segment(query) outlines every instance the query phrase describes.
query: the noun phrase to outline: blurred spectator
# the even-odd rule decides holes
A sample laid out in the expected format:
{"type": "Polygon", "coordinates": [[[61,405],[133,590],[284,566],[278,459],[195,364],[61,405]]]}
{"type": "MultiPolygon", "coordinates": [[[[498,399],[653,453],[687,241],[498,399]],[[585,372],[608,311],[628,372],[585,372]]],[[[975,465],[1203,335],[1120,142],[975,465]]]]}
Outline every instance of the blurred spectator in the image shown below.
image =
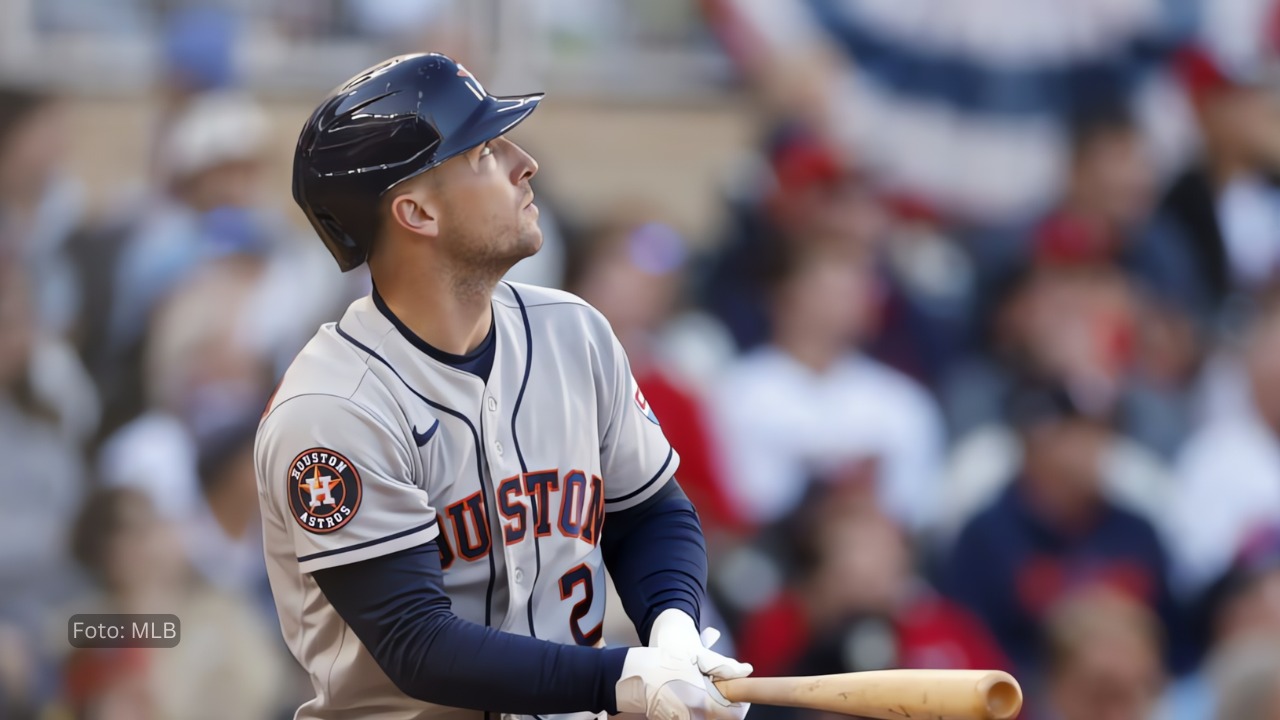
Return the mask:
{"type": "MultiPolygon", "coordinates": [[[[625,349],[637,384],[663,426],[664,433],[680,456],[679,482],[694,502],[709,538],[736,529],[740,520],[737,509],[728,499],[722,458],[701,395],[688,385],[678,365],[672,362],[670,348],[674,320],[685,281],[689,252],[684,239],[673,228],[637,213],[637,220],[621,220],[597,230],[583,244],[581,257],[568,287],[603,313],[625,349]]],[[[685,356],[699,353],[686,345],[679,348],[685,356]]],[[[715,338],[702,338],[703,342],[715,343],[715,338]]]]}
{"type": "Polygon", "coordinates": [[[1230,668],[1243,658],[1255,657],[1258,647],[1275,648],[1280,641],[1280,525],[1260,530],[1247,539],[1227,572],[1207,590],[1199,608],[1208,647],[1200,670],[1179,682],[1167,696],[1168,716],[1171,720],[1190,720],[1211,716],[1214,705],[1244,707],[1237,698],[1218,694],[1222,687],[1223,676],[1236,672],[1230,668]]]}
{"type": "Polygon", "coordinates": [[[1033,716],[1062,720],[1148,720],[1153,717],[1165,680],[1162,658],[1162,634],[1159,621],[1144,607],[1123,596],[1104,591],[1090,593],[1063,601],[1047,617],[1045,633],[1048,647],[1047,676],[1044,695],[1028,694],[1033,716]]]}
{"type": "Polygon", "coordinates": [[[1280,265],[1280,192],[1273,181],[1280,169],[1280,115],[1274,93],[1258,63],[1235,63],[1206,45],[1186,49],[1179,59],[1179,68],[1199,122],[1204,146],[1203,155],[1175,181],[1162,203],[1162,213],[1179,234],[1175,237],[1193,257],[1198,273],[1181,291],[1193,298],[1206,298],[1208,312],[1217,314],[1232,292],[1255,290],[1275,278],[1280,265]]]}
{"type": "Polygon", "coordinates": [[[1105,496],[1101,475],[1102,460],[1115,432],[1108,416],[1114,411],[1110,405],[1098,406],[1062,385],[1029,382],[1015,390],[1009,402],[1010,424],[1019,431],[1024,454],[1018,477],[961,531],[942,570],[942,590],[978,614],[990,628],[1023,676],[1036,677],[1041,668],[1044,618],[1056,602],[1083,589],[1102,587],[1124,593],[1155,611],[1168,629],[1178,622],[1170,593],[1166,553],[1150,521],[1117,505],[1105,496]]]}
{"type": "Polygon", "coordinates": [[[801,124],[784,124],[773,131],[760,158],[751,157],[728,191],[729,217],[719,246],[708,262],[699,286],[699,301],[729,329],[741,350],[749,350],[767,341],[772,330],[767,288],[778,264],[789,254],[803,251],[808,245],[833,237],[845,237],[849,243],[870,245],[881,236],[885,218],[867,182],[839,160],[832,149],[801,124]]]}
{"type": "Polygon", "coordinates": [[[226,594],[197,580],[185,560],[174,527],[159,517],[146,496],[133,489],[98,490],[85,504],[73,533],[77,557],[98,586],[98,595],[79,601],[73,612],[169,613],[180,616],[181,642],[171,649],[75,650],[67,656],[64,702],[79,717],[133,718],[137,720],[168,718],[271,718],[282,709],[280,683],[283,667],[279,648],[270,642],[271,630],[240,597],[226,594]]]}
{"type": "MultiPolygon", "coordinates": [[[[1159,435],[1162,423],[1149,424],[1152,403],[1138,404],[1144,412],[1133,412],[1133,377],[1139,349],[1148,353],[1155,343],[1137,343],[1143,307],[1130,280],[1113,264],[1088,253],[1078,254],[1055,232],[1042,237],[1031,264],[1008,279],[992,309],[983,314],[989,338],[986,351],[960,364],[945,384],[943,397],[958,439],[953,448],[950,476],[943,487],[942,539],[946,539],[1020,471],[1022,447],[1001,403],[1008,399],[1022,377],[1050,380],[1066,385],[1091,407],[1115,407],[1118,432],[1111,435],[1100,470],[1108,497],[1152,519],[1161,517],[1167,497],[1168,472],[1160,458],[1132,438],[1159,435]]],[[[1181,420],[1163,421],[1180,428],[1181,420]]]]}
{"type": "Polygon", "coordinates": [[[14,626],[0,622],[0,717],[16,720],[36,720],[41,699],[38,689],[39,683],[36,655],[31,646],[31,640],[26,632],[14,626]]]}
{"type": "Polygon", "coordinates": [[[1001,402],[1016,379],[1025,375],[1065,378],[1111,403],[1119,395],[1133,362],[1136,304],[1131,282],[1119,268],[1076,246],[1075,235],[1047,226],[1037,238],[1030,264],[1006,275],[986,318],[989,336],[984,353],[957,367],[943,393],[956,435],[1001,418],[1001,402]]]}
{"type": "Polygon", "coordinates": [[[41,91],[11,87],[0,89],[0,252],[12,255],[20,260],[31,279],[39,327],[56,336],[68,335],[77,323],[80,299],[74,267],[68,254],[67,241],[82,219],[83,191],[81,185],[66,174],[64,167],[69,132],[64,103],[41,91]]]}
{"type": "Polygon", "coordinates": [[[1192,435],[1180,454],[1176,467],[1178,480],[1172,499],[1169,534],[1180,590],[1194,595],[1222,574],[1240,548],[1243,537],[1260,526],[1280,523],[1280,364],[1280,293],[1272,293],[1263,299],[1248,338],[1244,354],[1244,371],[1250,390],[1251,405],[1246,411],[1212,420],[1192,435]]]}
{"type": "Polygon", "coordinates": [[[816,489],[798,514],[788,524],[796,535],[795,580],[790,589],[746,617],[740,630],[742,656],[752,662],[760,675],[820,674],[891,668],[1006,668],[1007,662],[993,639],[974,615],[938,595],[913,569],[910,540],[900,527],[877,509],[873,486],[855,482],[816,489]]]}
{"type": "Polygon", "coordinates": [[[42,338],[27,276],[19,265],[0,261],[0,458],[5,459],[0,475],[0,497],[4,498],[5,521],[0,524],[0,624],[7,620],[34,628],[48,603],[66,594],[69,568],[65,534],[81,497],[84,471],[79,447],[61,427],[58,411],[33,387],[35,349],[42,338]]]}
{"type": "Polygon", "coordinates": [[[258,317],[288,309],[266,306],[256,295],[268,269],[263,257],[236,255],[209,262],[192,272],[182,288],[158,307],[152,321],[144,362],[146,410],[107,439],[98,458],[99,471],[105,483],[143,488],[166,518],[186,521],[201,512],[198,464],[201,445],[243,422],[245,417],[260,413],[270,390],[273,373],[269,359],[255,344],[254,322],[258,317]]]}
{"type": "Polygon", "coordinates": [[[846,477],[870,476],[884,511],[914,534],[933,521],[945,439],[941,413],[924,389],[904,375],[856,351],[871,331],[875,311],[873,270],[866,248],[851,245],[839,236],[781,264],[772,299],[772,342],[746,355],[725,373],[714,396],[716,417],[724,435],[729,462],[731,498],[741,514],[752,523],[767,524],[783,518],[798,506],[811,481],[834,482],[846,477]]]}
{"type": "Polygon", "coordinates": [[[200,497],[192,516],[183,526],[183,537],[188,559],[204,581],[225,591],[267,600],[269,595],[263,551],[257,497],[258,489],[252,458],[254,438],[261,412],[250,412],[238,420],[229,420],[199,439],[197,473],[200,480],[200,497]]]}
{"type": "MultiPolygon", "coordinates": [[[[1149,218],[1154,204],[1154,171],[1135,120],[1123,105],[1111,104],[1080,115],[1072,124],[1070,171],[1061,202],[1031,227],[1003,233],[977,233],[973,241],[980,269],[996,292],[987,296],[997,373],[1007,379],[1023,371],[1069,373],[1074,381],[1107,386],[1105,391],[1125,395],[1125,415],[1121,420],[1127,435],[1168,456],[1186,436],[1193,416],[1194,386],[1201,359],[1200,347],[1204,302],[1187,293],[1198,272],[1195,258],[1177,243],[1168,227],[1149,218]],[[1055,294],[1060,301],[1055,313],[1036,312],[1035,304],[1042,308],[1055,294]],[[1058,319],[1073,326],[1059,338],[1058,319]]],[[[948,405],[957,432],[996,415],[994,400],[1002,395],[974,383],[972,365],[948,389],[948,405]]]]}
{"type": "Polygon", "coordinates": [[[867,350],[874,356],[933,389],[939,388],[952,370],[972,349],[979,274],[969,250],[960,242],[959,235],[937,208],[922,198],[903,195],[886,199],[892,218],[886,238],[882,243],[884,288],[881,329],[867,350]]]}
{"type": "Polygon", "coordinates": [[[1209,413],[1210,372],[1210,345],[1205,338],[1207,331],[1175,300],[1145,294],[1135,307],[1133,368],[1122,391],[1125,406],[1122,424],[1129,436],[1157,454],[1162,461],[1172,461],[1196,427],[1209,413]]]}
{"type": "Polygon", "coordinates": [[[1247,647],[1242,647],[1219,672],[1217,682],[1219,700],[1213,716],[1216,720],[1273,720],[1280,716],[1280,655],[1275,642],[1271,641],[1252,643],[1247,647]]]}
{"type": "MultiPolygon", "coordinates": [[[[154,138],[166,138],[173,130],[173,126],[202,95],[228,89],[236,85],[235,50],[240,22],[230,8],[206,4],[175,8],[164,18],[161,39],[161,69],[158,88],[160,105],[153,134],[154,138]]],[[[151,168],[154,180],[164,182],[164,142],[158,142],[151,147],[151,168]]]]}
{"type": "MultiPolygon", "coordinates": [[[[1074,118],[1070,127],[1070,164],[1062,201],[1048,222],[1078,223],[1082,232],[1092,232],[1101,243],[1099,251],[1117,253],[1132,234],[1141,230],[1153,207],[1155,188],[1154,168],[1143,142],[1140,128],[1126,107],[1119,102],[1087,109],[1074,118]]],[[[1079,238],[1087,241],[1090,236],[1084,235],[1079,238]]]]}
{"type": "Polygon", "coordinates": [[[1154,166],[1142,138],[1141,130],[1122,96],[1098,106],[1083,109],[1063,123],[1068,127],[1068,154],[1061,194],[1030,227],[1014,227],[1005,232],[975,233],[974,243],[985,272],[998,273],[1035,259],[1105,264],[1120,259],[1142,238],[1155,203],[1156,182],[1154,166]]]}
{"type": "Polygon", "coordinates": [[[1132,345],[1125,378],[1123,427],[1129,436],[1168,458],[1186,438],[1198,410],[1198,382],[1205,340],[1208,298],[1196,295],[1197,259],[1177,239],[1165,220],[1153,217],[1156,189],[1153,160],[1145,147],[1140,128],[1128,109],[1118,106],[1105,106],[1076,119],[1072,131],[1072,162],[1065,195],[1060,207],[1040,224],[1038,255],[1084,264],[1110,264],[1124,269],[1132,279],[1131,314],[1124,342],[1132,345]]]}
{"type": "MultiPolygon", "coordinates": [[[[240,349],[256,354],[275,371],[283,368],[321,322],[332,318],[366,280],[358,274],[338,276],[320,243],[297,235],[274,210],[259,206],[259,189],[266,138],[266,118],[255,104],[237,95],[215,94],[198,97],[174,124],[162,152],[168,185],[139,214],[109,228],[89,242],[83,263],[93,302],[91,330],[82,340],[82,348],[107,401],[104,437],[146,410],[148,377],[143,370],[154,315],[172,293],[194,296],[189,287],[201,284],[193,275],[203,264],[214,265],[222,258],[229,263],[202,278],[216,285],[218,276],[241,275],[233,302],[248,304],[243,312],[227,311],[212,319],[240,349]]],[[[202,300],[185,304],[193,313],[224,301],[206,294],[202,300]]],[[[175,318],[170,321],[176,328],[191,320],[175,318]]],[[[201,330],[191,326],[182,332],[189,336],[201,330]]]]}
{"type": "Polygon", "coordinates": [[[82,243],[81,271],[86,290],[86,331],[81,339],[82,353],[103,394],[105,406],[104,436],[140,413],[144,406],[142,360],[148,324],[156,305],[202,261],[230,253],[263,254],[284,228],[255,210],[267,122],[260,109],[244,98],[223,93],[199,97],[174,123],[161,146],[165,185],[145,204],[114,220],[82,243]]]}
{"type": "Polygon", "coordinates": [[[1168,223],[1152,218],[1156,197],[1155,169],[1139,126],[1127,106],[1116,104],[1102,106],[1076,118],[1072,124],[1070,169],[1062,202],[1034,229],[1031,255],[1037,262],[1082,267],[1113,267],[1127,271],[1133,286],[1132,313],[1145,322],[1133,322],[1126,341],[1133,344],[1130,371],[1125,426],[1132,436],[1167,455],[1185,438],[1191,414],[1189,389],[1199,368],[1199,340],[1206,317],[1208,298],[1194,294],[1198,272],[1197,258],[1178,242],[1168,223]]]}

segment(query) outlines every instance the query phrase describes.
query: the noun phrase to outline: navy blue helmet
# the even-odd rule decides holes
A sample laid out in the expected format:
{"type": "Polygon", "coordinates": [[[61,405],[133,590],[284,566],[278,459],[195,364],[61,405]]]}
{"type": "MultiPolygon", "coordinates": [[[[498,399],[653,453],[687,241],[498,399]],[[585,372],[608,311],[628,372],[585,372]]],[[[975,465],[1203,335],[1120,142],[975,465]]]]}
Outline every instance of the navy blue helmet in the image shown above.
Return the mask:
{"type": "Polygon", "coordinates": [[[365,70],[330,93],[317,107],[302,130],[294,156],[292,190],[295,199],[344,272],[363,264],[380,226],[380,198],[396,184],[430,170],[453,157],[507,132],[531,113],[543,97],[542,93],[511,97],[491,96],[463,66],[440,53],[398,56],[365,70]]]}

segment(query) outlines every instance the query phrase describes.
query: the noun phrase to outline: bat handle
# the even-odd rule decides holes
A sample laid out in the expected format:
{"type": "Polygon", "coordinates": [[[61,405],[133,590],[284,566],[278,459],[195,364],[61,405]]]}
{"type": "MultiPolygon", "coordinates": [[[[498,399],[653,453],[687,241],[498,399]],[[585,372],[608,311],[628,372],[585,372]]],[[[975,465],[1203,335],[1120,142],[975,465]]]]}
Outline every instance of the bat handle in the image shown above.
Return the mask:
{"type": "Polygon", "coordinates": [[[1003,671],[925,670],[891,670],[805,677],[742,678],[715,682],[716,687],[728,701],[806,708],[873,718],[917,717],[980,720],[1010,720],[1018,715],[1022,702],[1021,688],[1013,677],[1003,671]]]}

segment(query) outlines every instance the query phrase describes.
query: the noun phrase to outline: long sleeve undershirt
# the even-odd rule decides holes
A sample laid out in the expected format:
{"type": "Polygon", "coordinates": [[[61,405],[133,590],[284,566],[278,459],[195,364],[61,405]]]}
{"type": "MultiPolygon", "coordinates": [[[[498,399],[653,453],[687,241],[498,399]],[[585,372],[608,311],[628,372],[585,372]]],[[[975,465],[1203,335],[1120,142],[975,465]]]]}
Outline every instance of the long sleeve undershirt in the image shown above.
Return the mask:
{"type": "MultiPolygon", "coordinates": [[[[562,644],[499,631],[456,617],[445,590],[437,543],[432,543],[363,561],[317,571],[312,574],[322,592],[396,686],[407,695],[431,703],[485,711],[524,714],[547,714],[583,711],[616,713],[615,686],[621,675],[627,649],[601,649],[562,644]]],[[[679,607],[698,621],[706,583],[705,547],[694,507],[673,480],[640,506],[608,514],[602,535],[602,552],[625,608],[644,640],[656,615],[668,607],[679,607]]]]}
{"type": "Polygon", "coordinates": [[[642,642],[647,644],[652,623],[663,610],[674,608],[684,611],[700,626],[701,609],[705,600],[708,569],[705,543],[696,509],[674,479],[651,498],[637,507],[607,515],[601,543],[604,559],[626,612],[636,628],[642,642]]]}

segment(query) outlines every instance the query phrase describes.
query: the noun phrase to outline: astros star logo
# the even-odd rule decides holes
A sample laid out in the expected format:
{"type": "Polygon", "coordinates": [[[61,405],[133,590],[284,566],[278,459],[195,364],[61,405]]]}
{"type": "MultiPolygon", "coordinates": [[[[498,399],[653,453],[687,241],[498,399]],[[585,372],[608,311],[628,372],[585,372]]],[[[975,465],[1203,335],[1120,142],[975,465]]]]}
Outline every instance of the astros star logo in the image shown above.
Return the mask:
{"type": "Polygon", "coordinates": [[[321,505],[334,505],[331,493],[332,489],[339,481],[334,477],[321,477],[320,472],[320,465],[315,465],[313,477],[302,485],[310,493],[310,507],[315,508],[321,505]]]}

